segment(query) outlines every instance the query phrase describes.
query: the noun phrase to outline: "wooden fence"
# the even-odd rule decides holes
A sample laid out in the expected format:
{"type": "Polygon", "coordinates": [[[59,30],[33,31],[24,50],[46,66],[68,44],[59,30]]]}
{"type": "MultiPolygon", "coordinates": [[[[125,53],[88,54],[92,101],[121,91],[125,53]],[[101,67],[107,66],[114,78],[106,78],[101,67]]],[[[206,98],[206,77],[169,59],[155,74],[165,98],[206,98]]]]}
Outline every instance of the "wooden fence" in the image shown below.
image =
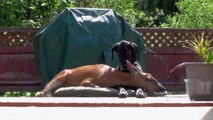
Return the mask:
{"type": "MultiPolygon", "coordinates": [[[[210,36],[210,39],[213,39],[213,29],[151,29],[137,28],[138,32],[140,32],[144,40],[146,48],[147,54],[147,72],[151,73],[166,86],[169,91],[185,91],[184,77],[185,79],[185,70],[181,69],[177,70],[172,73],[168,72],[175,66],[183,62],[190,61],[201,61],[197,55],[192,51],[188,49],[182,47],[183,41],[187,40],[192,39],[190,33],[195,33],[198,35],[205,31],[205,36],[210,36]]],[[[41,89],[41,83],[39,75],[38,76],[35,60],[32,43],[32,38],[35,36],[39,29],[23,28],[0,28],[0,88],[0,92],[11,91],[36,91],[41,89]]]]}
{"type": "Polygon", "coordinates": [[[0,30],[0,79],[0,90],[1,92],[8,91],[35,91],[41,88],[40,80],[37,71],[35,60],[34,51],[33,53],[32,39],[36,34],[38,31],[38,29],[33,29],[13,28],[9,28],[7,29],[3,28],[1,29],[0,30]]]}

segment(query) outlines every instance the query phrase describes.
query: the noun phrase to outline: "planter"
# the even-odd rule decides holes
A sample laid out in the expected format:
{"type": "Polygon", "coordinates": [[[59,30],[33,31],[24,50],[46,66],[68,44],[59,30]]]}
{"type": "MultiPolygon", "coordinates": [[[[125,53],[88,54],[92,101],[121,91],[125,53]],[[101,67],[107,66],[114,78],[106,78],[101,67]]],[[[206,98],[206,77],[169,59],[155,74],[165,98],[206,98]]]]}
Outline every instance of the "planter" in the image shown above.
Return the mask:
{"type": "Polygon", "coordinates": [[[213,64],[209,63],[201,62],[187,62],[185,63],[186,71],[186,81],[185,79],[186,87],[186,92],[191,100],[196,100],[200,101],[202,100],[206,101],[213,100],[213,64]]]}

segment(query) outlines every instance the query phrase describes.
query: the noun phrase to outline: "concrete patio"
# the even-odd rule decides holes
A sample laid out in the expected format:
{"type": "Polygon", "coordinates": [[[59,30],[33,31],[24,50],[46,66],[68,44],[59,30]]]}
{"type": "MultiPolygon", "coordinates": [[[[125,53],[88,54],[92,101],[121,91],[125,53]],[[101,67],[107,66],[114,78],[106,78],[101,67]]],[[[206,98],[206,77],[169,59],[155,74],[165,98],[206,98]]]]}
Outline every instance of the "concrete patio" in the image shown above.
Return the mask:
{"type": "Polygon", "coordinates": [[[128,120],[133,119],[162,120],[210,120],[213,118],[213,101],[192,101],[185,95],[167,95],[163,97],[150,97],[143,99],[138,99],[134,97],[124,98],[122,99],[114,97],[66,97],[44,97],[40,98],[30,97],[0,97],[0,114],[2,118],[7,118],[7,120],[15,119],[20,120],[29,120],[34,119],[38,120],[59,119],[91,119],[95,120],[106,119],[124,119],[128,120]]]}
{"type": "Polygon", "coordinates": [[[213,107],[213,101],[191,101],[188,97],[188,96],[184,94],[182,95],[168,95],[161,97],[154,97],[140,98],[130,97],[126,98],[108,97],[1,97],[0,100],[0,106],[11,107],[28,107],[32,106],[37,107],[213,107]]]}

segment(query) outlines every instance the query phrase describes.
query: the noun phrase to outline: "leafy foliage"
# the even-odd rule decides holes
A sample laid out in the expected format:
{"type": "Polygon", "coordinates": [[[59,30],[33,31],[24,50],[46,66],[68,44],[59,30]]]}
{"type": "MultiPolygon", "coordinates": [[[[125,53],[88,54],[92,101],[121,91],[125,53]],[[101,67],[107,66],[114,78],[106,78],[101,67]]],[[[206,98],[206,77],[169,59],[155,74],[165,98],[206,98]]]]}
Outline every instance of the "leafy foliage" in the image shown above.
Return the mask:
{"type": "Polygon", "coordinates": [[[164,22],[165,22],[167,14],[168,15],[173,15],[176,11],[177,13],[178,9],[176,5],[174,4],[179,0],[135,0],[137,1],[136,6],[136,7],[139,11],[143,11],[144,13],[143,17],[141,18],[140,19],[138,24],[137,25],[137,26],[152,27],[158,27],[164,22]]]}
{"type": "Polygon", "coordinates": [[[113,9],[125,18],[134,26],[135,26],[138,21],[138,17],[139,19],[143,14],[144,13],[139,11],[134,8],[135,4],[135,1],[125,0],[72,0],[21,0],[2,0],[0,4],[0,26],[5,27],[11,27],[15,26],[22,27],[41,27],[45,25],[46,24],[58,14],[63,11],[66,7],[75,7],[96,8],[109,8],[113,9]]]}
{"type": "Polygon", "coordinates": [[[35,96],[35,92],[22,92],[15,91],[11,92],[5,92],[3,95],[3,97],[34,97],[35,96]]]}
{"type": "Polygon", "coordinates": [[[191,34],[194,40],[185,41],[186,45],[184,47],[188,48],[194,51],[206,62],[213,63],[213,49],[212,51],[211,46],[213,41],[211,40],[205,39],[204,31],[201,35],[201,38],[199,35],[197,38],[195,34],[191,34]]]}
{"type": "Polygon", "coordinates": [[[213,4],[213,0],[0,0],[0,27],[31,27],[38,28],[44,26],[67,7],[73,7],[96,8],[105,8],[112,9],[123,17],[132,25],[136,27],[164,27],[187,28],[213,28],[213,4]]]}
{"type": "Polygon", "coordinates": [[[1,0],[0,5],[0,26],[5,27],[40,27],[44,25],[48,22],[55,16],[59,13],[66,7],[72,7],[72,5],[68,2],[64,0],[1,0]]]}
{"type": "Polygon", "coordinates": [[[180,11],[173,16],[169,16],[167,22],[167,23],[162,24],[163,27],[167,27],[182,28],[213,28],[213,1],[211,0],[181,0],[175,4],[177,5],[177,6],[179,10],[180,11]]]}

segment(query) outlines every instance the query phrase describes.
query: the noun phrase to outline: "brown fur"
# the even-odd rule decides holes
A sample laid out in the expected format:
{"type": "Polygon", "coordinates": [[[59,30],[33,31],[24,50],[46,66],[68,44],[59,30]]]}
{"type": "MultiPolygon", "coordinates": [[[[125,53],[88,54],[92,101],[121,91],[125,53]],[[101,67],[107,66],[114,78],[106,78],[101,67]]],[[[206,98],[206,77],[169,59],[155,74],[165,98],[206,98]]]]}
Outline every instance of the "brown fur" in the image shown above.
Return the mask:
{"type": "Polygon", "coordinates": [[[130,86],[143,88],[147,90],[149,90],[153,92],[158,92],[166,89],[148,73],[143,73],[142,71],[138,71],[138,70],[135,71],[129,70],[133,72],[129,73],[121,72],[121,71],[104,64],[97,64],[95,65],[87,65],[72,69],[66,69],[57,74],[45,87],[42,91],[37,93],[36,96],[42,96],[46,94],[48,92],[52,92],[57,89],[61,87],[76,86],[88,86],[93,87],[97,86],[102,87],[111,87],[121,85],[126,86],[130,86]]]}

